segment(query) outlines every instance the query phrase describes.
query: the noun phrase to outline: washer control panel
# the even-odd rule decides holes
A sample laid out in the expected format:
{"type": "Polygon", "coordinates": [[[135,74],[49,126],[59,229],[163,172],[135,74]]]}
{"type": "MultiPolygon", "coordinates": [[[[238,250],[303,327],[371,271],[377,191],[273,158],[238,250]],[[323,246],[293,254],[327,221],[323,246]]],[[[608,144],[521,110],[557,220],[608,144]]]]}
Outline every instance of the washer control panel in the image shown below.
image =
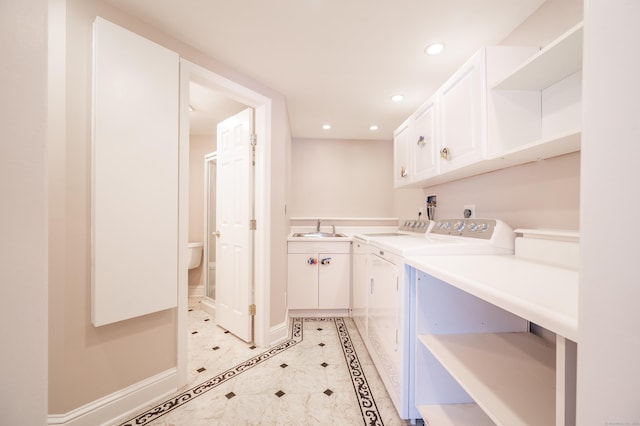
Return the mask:
{"type": "Polygon", "coordinates": [[[495,230],[497,221],[494,219],[444,219],[436,222],[430,232],[431,234],[444,235],[448,235],[491,240],[495,230]]]}
{"type": "Polygon", "coordinates": [[[431,220],[405,220],[400,223],[399,229],[400,231],[420,233],[425,234],[429,228],[430,223],[431,225],[431,220]]]}

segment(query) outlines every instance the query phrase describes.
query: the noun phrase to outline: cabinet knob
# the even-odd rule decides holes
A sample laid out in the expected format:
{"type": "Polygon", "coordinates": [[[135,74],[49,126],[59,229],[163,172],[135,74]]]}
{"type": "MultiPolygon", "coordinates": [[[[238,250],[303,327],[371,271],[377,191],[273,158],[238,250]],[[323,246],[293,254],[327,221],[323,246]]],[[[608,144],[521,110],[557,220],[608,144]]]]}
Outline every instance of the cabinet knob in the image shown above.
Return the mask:
{"type": "Polygon", "coordinates": [[[417,141],[417,145],[421,147],[425,146],[426,144],[425,137],[423,136],[419,136],[417,141]]]}
{"type": "Polygon", "coordinates": [[[446,147],[445,147],[440,150],[440,154],[441,158],[445,159],[449,159],[451,157],[451,153],[450,150],[446,147]]]}
{"type": "Polygon", "coordinates": [[[307,259],[307,263],[310,265],[314,265],[317,264],[317,259],[312,257],[311,257],[307,259]]]}
{"type": "Polygon", "coordinates": [[[407,176],[407,171],[405,166],[401,166],[400,171],[400,177],[404,178],[405,177],[407,176]]]}
{"type": "Polygon", "coordinates": [[[220,231],[218,230],[217,229],[214,233],[214,234],[216,237],[220,237],[221,235],[220,231]]]}
{"type": "Polygon", "coordinates": [[[323,258],[320,263],[323,265],[327,265],[330,264],[331,260],[331,258],[323,258]]]}

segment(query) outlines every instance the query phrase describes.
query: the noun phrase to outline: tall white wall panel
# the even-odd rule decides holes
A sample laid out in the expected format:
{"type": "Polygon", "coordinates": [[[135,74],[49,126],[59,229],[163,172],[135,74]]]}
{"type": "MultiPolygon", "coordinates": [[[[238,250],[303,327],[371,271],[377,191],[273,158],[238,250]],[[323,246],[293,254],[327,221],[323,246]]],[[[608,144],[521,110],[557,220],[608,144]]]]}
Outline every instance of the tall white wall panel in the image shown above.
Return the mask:
{"type": "Polygon", "coordinates": [[[92,188],[92,320],[95,327],[171,308],[177,306],[178,262],[178,174],[179,58],[176,53],[98,17],[94,25],[92,188]]]}

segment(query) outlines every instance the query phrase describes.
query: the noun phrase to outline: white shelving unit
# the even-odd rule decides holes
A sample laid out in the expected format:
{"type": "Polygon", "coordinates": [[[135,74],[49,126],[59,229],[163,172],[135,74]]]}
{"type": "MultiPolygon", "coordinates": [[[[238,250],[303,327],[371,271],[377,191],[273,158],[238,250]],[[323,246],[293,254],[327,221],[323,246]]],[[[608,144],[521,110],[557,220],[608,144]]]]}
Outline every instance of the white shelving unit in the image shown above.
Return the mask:
{"type": "Polygon", "coordinates": [[[576,370],[578,333],[579,265],[579,235],[575,231],[545,230],[517,230],[516,255],[422,256],[407,256],[404,263],[416,269],[416,386],[415,399],[420,413],[429,426],[466,425],[542,425],[575,426],[576,370]],[[537,336],[519,325],[518,321],[531,321],[548,330],[551,335],[537,336]]]}
{"type": "MultiPolygon", "coordinates": [[[[581,84],[583,24],[579,23],[557,39],[534,54],[497,82],[492,82],[487,91],[487,117],[490,134],[500,136],[488,137],[486,156],[451,170],[446,170],[438,166],[438,171],[423,179],[405,178],[395,182],[396,187],[425,187],[534,161],[542,160],[581,150],[581,84]],[[519,116],[514,115],[514,110],[521,111],[519,116]]],[[[395,159],[408,164],[412,159],[407,160],[408,151],[401,151],[402,159],[395,159]]]]}
{"type": "Polygon", "coordinates": [[[582,69],[583,22],[581,22],[553,42],[546,46],[510,74],[494,85],[491,89],[498,90],[542,90],[582,69]]]}

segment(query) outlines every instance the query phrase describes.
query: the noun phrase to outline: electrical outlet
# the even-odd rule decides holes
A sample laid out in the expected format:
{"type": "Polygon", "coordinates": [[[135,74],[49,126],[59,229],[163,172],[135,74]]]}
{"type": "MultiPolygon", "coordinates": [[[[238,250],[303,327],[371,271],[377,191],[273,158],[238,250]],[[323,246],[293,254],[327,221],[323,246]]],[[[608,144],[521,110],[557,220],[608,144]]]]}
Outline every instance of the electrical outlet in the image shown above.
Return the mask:
{"type": "Polygon", "coordinates": [[[463,208],[463,217],[466,218],[473,218],[477,217],[474,215],[476,214],[475,205],[464,205],[463,208]]]}

